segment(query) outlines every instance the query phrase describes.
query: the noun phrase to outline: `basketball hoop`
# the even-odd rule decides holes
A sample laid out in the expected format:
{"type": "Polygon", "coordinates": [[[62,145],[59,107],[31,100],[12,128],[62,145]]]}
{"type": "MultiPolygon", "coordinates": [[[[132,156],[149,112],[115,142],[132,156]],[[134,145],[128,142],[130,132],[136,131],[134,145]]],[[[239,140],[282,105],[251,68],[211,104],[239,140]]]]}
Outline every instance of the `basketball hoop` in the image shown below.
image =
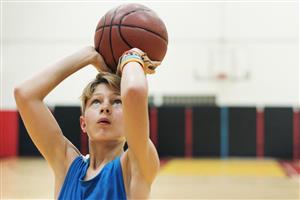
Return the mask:
{"type": "Polygon", "coordinates": [[[216,74],[216,79],[222,81],[227,79],[228,78],[226,73],[222,72],[216,74]]]}

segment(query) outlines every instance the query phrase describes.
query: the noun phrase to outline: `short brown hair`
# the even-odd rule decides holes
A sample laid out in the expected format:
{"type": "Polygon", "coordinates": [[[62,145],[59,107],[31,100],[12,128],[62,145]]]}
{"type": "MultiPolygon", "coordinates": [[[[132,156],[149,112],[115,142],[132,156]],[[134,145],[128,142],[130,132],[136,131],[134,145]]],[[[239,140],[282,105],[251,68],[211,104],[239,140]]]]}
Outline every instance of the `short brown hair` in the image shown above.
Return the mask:
{"type": "Polygon", "coordinates": [[[101,72],[99,73],[98,73],[94,80],[91,81],[83,90],[81,97],[80,96],[81,102],[81,107],[82,115],[85,111],[87,101],[91,98],[97,86],[102,83],[107,84],[118,92],[120,92],[120,87],[121,79],[118,75],[106,72],[101,72]]]}

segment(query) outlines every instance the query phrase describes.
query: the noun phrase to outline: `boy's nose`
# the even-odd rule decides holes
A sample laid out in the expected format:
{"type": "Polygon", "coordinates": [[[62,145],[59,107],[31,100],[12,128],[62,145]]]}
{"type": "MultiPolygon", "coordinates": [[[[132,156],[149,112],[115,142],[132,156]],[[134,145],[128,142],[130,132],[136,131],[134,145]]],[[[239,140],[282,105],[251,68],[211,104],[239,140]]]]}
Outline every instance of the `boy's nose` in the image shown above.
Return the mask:
{"type": "Polygon", "coordinates": [[[109,114],[110,113],[110,109],[108,108],[101,108],[100,112],[103,113],[109,114]]]}

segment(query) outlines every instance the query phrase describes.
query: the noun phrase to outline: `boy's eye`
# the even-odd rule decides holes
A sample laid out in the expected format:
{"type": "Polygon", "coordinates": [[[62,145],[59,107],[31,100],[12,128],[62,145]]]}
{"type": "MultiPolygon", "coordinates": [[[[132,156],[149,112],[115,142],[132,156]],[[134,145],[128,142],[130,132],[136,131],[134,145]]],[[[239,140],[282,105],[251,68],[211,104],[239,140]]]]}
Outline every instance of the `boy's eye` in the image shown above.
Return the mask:
{"type": "Polygon", "coordinates": [[[97,99],[96,99],[91,102],[93,103],[99,103],[101,102],[97,99]]]}
{"type": "Polygon", "coordinates": [[[119,99],[115,99],[113,102],[113,104],[122,104],[122,101],[119,99]]]}
{"type": "Polygon", "coordinates": [[[98,99],[94,99],[96,100],[93,100],[91,104],[93,105],[97,105],[101,103],[98,99]]]}

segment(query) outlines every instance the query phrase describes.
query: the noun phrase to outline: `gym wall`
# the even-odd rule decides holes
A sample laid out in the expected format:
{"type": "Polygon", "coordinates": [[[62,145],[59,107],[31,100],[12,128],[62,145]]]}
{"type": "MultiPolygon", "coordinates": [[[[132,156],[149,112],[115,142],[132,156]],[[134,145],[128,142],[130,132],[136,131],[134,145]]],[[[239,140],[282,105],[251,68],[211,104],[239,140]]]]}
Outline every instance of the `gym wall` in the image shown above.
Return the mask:
{"type": "MultiPolygon", "coordinates": [[[[244,0],[235,3],[215,2],[145,2],[145,4],[155,10],[165,23],[169,34],[169,45],[166,57],[156,74],[148,77],[150,95],[157,97],[167,95],[215,95],[218,105],[241,106],[289,106],[293,107],[299,105],[298,35],[298,2],[253,2],[244,0]],[[238,78],[249,71],[249,79],[220,81],[211,77],[222,71],[238,78]]],[[[117,2],[83,3],[85,2],[59,3],[26,2],[10,3],[8,1],[3,3],[3,29],[2,84],[3,90],[2,95],[3,109],[15,109],[15,105],[12,92],[15,85],[19,84],[36,73],[41,69],[69,54],[87,45],[93,45],[94,32],[99,19],[108,10],[121,3],[117,2]]],[[[46,98],[46,103],[52,107],[59,105],[79,105],[79,97],[82,90],[89,80],[94,78],[96,71],[92,66],[84,69],[68,78],[46,98]]]]}
{"type": "MultiPolygon", "coordinates": [[[[234,107],[200,106],[194,107],[172,106],[167,106],[155,107],[153,106],[149,108],[151,113],[149,118],[151,130],[150,136],[158,151],[160,157],[219,157],[223,158],[232,157],[256,157],[260,158],[267,157],[289,160],[293,159],[295,160],[299,159],[300,151],[300,129],[299,110],[294,110],[289,107],[267,107],[263,110],[252,107],[234,107]]],[[[5,119],[10,119],[7,125],[3,126],[7,135],[1,135],[1,141],[6,141],[0,153],[0,157],[13,156],[39,156],[39,153],[29,137],[17,112],[3,113],[0,115],[5,119]]],[[[56,106],[53,113],[56,119],[60,125],[65,136],[84,154],[88,153],[86,136],[82,133],[79,125],[80,107],[56,106]]]]}

